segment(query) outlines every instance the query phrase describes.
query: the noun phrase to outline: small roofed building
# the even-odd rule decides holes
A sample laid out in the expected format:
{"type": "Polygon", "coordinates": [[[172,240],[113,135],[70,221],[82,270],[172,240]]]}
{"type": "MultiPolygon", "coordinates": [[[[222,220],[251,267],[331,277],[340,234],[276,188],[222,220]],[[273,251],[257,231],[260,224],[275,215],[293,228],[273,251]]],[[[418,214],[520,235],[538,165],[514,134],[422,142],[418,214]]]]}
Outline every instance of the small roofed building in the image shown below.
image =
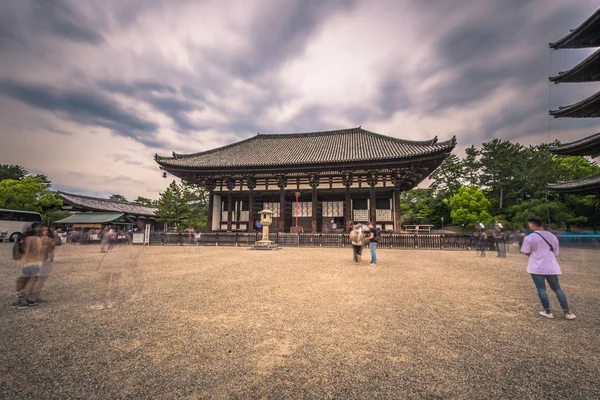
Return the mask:
{"type": "Polygon", "coordinates": [[[62,199],[63,203],[63,209],[69,211],[74,212],[74,214],[62,220],[57,221],[54,223],[73,225],[74,228],[99,228],[107,225],[116,227],[120,226],[124,227],[143,229],[146,224],[150,224],[152,230],[162,230],[163,224],[157,221],[157,217],[155,213],[155,208],[133,203],[125,203],[109,199],[81,195],[62,192],[57,192],[58,197],[62,199]]]}
{"type": "MultiPolygon", "coordinates": [[[[549,190],[561,194],[596,195],[600,195],[600,174],[571,181],[560,182],[548,185],[549,190]]],[[[593,158],[600,156],[600,133],[582,139],[551,148],[550,151],[557,155],[584,156],[590,156],[593,158]]]]}
{"type": "Polygon", "coordinates": [[[456,144],[456,138],[441,143],[435,138],[423,141],[404,140],[375,133],[360,127],[340,130],[289,134],[260,134],[226,146],[194,154],[179,154],[173,153],[172,157],[154,156],[162,169],[184,180],[205,188],[209,194],[208,227],[210,231],[254,231],[260,209],[267,208],[273,212],[272,232],[288,232],[293,231],[341,233],[349,230],[353,221],[362,222],[372,221],[386,231],[400,231],[400,193],[418,185],[450,155],[456,144]]]}

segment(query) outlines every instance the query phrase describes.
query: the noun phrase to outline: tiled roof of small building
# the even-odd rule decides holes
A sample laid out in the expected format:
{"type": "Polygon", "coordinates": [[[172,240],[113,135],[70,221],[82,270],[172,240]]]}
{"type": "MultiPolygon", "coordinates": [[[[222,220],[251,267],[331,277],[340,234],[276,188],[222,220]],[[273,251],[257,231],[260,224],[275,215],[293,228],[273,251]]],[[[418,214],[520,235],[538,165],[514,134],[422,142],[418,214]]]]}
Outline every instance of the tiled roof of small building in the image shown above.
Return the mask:
{"type": "Polygon", "coordinates": [[[600,117],[600,92],[598,92],[593,95],[579,102],[566,106],[561,107],[557,110],[551,110],[549,114],[557,118],[596,118],[600,117]]]}
{"type": "Polygon", "coordinates": [[[167,167],[207,168],[212,167],[242,167],[294,165],[379,160],[408,158],[450,152],[456,145],[455,137],[445,142],[438,142],[436,138],[425,141],[417,141],[403,140],[374,133],[358,127],[350,129],[319,132],[287,134],[258,134],[248,139],[215,149],[199,153],[183,155],[174,153],[172,157],[155,156],[155,160],[162,166],[167,167]]]}
{"type": "Polygon", "coordinates": [[[572,142],[566,143],[556,147],[550,148],[550,151],[555,154],[562,155],[587,156],[595,157],[600,155],[600,133],[598,133],[572,142]]]}
{"type": "Polygon", "coordinates": [[[569,193],[585,195],[592,194],[600,194],[600,174],[591,176],[571,181],[553,183],[555,184],[548,184],[548,189],[558,193],[569,193]]]}
{"type": "Polygon", "coordinates": [[[557,50],[558,49],[574,49],[583,48],[600,47],[600,8],[578,27],[574,29],[568,34],[556,42],[549,44],[550,48],[557,50]]]}
{"type": "Polygon", "coordinates": [[[124,203],[108,199],[73,194],[62,192],[58,192],[58,196],[63,200],[63,202],[76,208],[98,211],[116,212],[139,216],[147,216],[154,217],[155,215],[156,208],[149,207],[137,204],[124,203]]]}
{"type": "Polygon", "coordinates": [[[566,71],[562,71],[557,75],[549,78],[550,81],[556,83],[577,83],[596,82],[600,81],[600,50],[597,50],[581,62],[572,68],[566,71]]]}

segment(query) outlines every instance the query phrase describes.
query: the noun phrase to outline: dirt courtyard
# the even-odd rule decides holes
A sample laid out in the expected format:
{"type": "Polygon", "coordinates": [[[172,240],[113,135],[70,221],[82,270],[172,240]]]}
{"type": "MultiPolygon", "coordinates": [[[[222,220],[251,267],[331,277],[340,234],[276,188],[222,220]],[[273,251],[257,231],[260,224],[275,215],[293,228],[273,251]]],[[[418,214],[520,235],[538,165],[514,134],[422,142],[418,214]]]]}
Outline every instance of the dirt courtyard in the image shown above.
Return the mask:
{"type": "MultiPolygon", "coordinates": [[[[244,248],[208,247],[136,247],[137,261],[123,274],[120,300],[113,309],[91,310],[99,291],[98,264],[102,256],[97,247],[66,245],[57,249],[54,270],[43,293],[48,302],[27,310],[9,306],[18,270],[9,256],[10,245],[0,243],[0,288],[5,300],[0,306],[0,398],[170,399],[221,398],[328,398],[507,399],[600,398],[600,268],[597,251],[564,250],[560,260],[564,274],[560,282],[578,319],[574,321],[544,319],[538,316],[539,302],[532,280],[525,271],[526,258],[513,252],[501,260],[491,253],[483,260],[472,252],[379,249],[377,266],[353,265],[350,249],[312,248],[288,248],[275,252],[250,251],[244,248]],[[142,293],[139,301],[127,302],[133,293],[142,293]]],[[[548,291],[556,315],[561,317],[555,295],[548,291]]]]}

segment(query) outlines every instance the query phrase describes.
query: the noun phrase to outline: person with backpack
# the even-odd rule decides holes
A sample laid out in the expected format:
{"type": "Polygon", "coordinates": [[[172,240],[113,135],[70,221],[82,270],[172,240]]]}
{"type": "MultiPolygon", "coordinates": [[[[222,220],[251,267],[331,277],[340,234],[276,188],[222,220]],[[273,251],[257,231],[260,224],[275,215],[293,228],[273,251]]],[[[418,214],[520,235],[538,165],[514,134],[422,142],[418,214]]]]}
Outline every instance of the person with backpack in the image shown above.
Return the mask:
{"type": "Polygon", "coordinates": [[[34,222],[26,232],[23,238],[19,238],[15,243],[13,250],[13,257],[21,268],[20,274],[16,282],[16,298],[11,306],[22,308],[37,306],[37,302],[33,301],[30,297],[36,279],[40,272],[43,259],[43,255],[42,234],[44,226],[41,222],[34,222]]]}
{"type": "Polygon", "coordinates": [[[362,250],[364,242],[364,236],[362,232],[360,224],[356,224],[353,228],[349,235],[350,240],[352,244],[353,250],[353,259],[355,264],[358,264],[361,260],[362,250]]]}
{"type": "Polygon", "coordinates": [[[562,273],[556,258],[559,254],[559,242],[557,237],[550,232],[544,230],[541,217],[534,216],[527,219],[529,228],[534,232],[524,238],[521,252],[529,256],[527,271],[531,275],[537,289],[538,295],[544,310],[539,312],[541,316],[552,319],[554,316],[551,311],[545,283],[547,281],[551,288],[555,293],[557,297],[564,314],[565,319],[572,320],[576,318],[575,314],[570,312],[568,302],[565,294],[560,286],[558,276],[562,273]]]}
{"type": "Polygon", "coordinates": [[[377,265],[377,259],[376,252],[378,240],[380,239],[380,235],[381,229],[379,228],[375,228],[372,222],[368,222],[367,226],[369,234],[368,232],[367,240],[369,241],[369,245],[371,256],[371,260],[368,265],[377,265]]]}
{"type": "Polygon", "coordinates": [[[493,233],[496,244],[497,256],[499,258],[506,258],[506,241],[505,236],[503,231],[504,229],[502,223],[497,219],[493,228],[493,233]]]}

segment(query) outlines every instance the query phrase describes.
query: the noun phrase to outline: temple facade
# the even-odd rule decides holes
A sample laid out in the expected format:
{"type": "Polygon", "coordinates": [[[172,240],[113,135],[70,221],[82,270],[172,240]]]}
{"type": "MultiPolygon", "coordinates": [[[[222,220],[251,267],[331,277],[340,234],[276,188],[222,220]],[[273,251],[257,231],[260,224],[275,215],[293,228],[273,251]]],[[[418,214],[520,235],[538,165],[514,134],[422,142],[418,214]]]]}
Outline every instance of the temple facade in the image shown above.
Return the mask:
{"type": "Polygon", "coordinates": [[[254,230],[259,211],[265,207],[273,211],[272,232],[288,232],[292,231],[342,233],[349,230],[353,221],[362,222],[372,221],[386,231],[401,231],[400,193],[418,185],[450,155],[456,144],[456,138],[439,143],[437,138],[424,141],[403,140],[371,132],[359,127],[345,130],[288,134],[258,134],[252,137],[226,146],[195,154],[175,154],[169,157],[155,155],[155,159],[162,169],[188,182],[204,187],[209,192],[209,206],[208,225],[209,231],[235,231],[250,232],[254,230]]]}

